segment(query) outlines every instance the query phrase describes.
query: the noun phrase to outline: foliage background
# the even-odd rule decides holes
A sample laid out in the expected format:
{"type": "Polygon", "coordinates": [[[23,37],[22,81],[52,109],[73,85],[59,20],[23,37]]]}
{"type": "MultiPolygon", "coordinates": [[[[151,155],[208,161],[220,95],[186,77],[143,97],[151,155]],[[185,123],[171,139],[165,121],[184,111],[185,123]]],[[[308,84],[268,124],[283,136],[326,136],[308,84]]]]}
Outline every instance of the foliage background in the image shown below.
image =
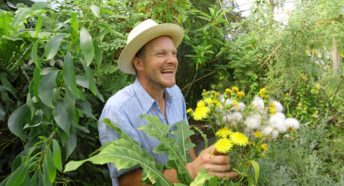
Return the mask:
{"type": "Polygon", "coordinates": [[[0,185],[39,183],[46,185],[109,185],[110,181],[106,167],[86,164],[76,171],[68,174],[61,172],[64,163],[71,159],[84,159],[99,147],[96,119],[101,111],[105,100],[118,90],[133,81],[133,77],[119,73],[116,64],[116,60],[125,44],[126,37],[131,28],[140,21],[149,18],[162,22],[171,22],[179,24],[185,28],[186,36],[178,52],[180,64],[177,81],[183,92],[189,107],[193,107],[200,97],[203,89],[222,89],[235,85],[246,91],[248,96],[265,86],[271,95],[282,101],[288,114],[295,116],[303,123],[301,132],[297,135],[287,137],[281,142],[277,142],[272,145],[266,159],[261,161],[262,167],[261,185],[344,185],[344,179],[344,128],[344,86],[343,65],[334,68],[335,61],[332,55],[336,50],[339,60],[343,54],[344,33],[343,0],[310,0],[296,1],[295,9],[291,14],[287,25],[274,20],[273,10],[284,2],[276,0],[266,1],[255,0],[250,17],[242,17],[223,1],[210,1],[168,0],[156,1],[140,0],[76,1],[66,0],[59,6],[52,9],[48,4],[38,3],[29,8],[19,4],[17,11],[0,11],[0,96],[0,158],[0,185]]]}

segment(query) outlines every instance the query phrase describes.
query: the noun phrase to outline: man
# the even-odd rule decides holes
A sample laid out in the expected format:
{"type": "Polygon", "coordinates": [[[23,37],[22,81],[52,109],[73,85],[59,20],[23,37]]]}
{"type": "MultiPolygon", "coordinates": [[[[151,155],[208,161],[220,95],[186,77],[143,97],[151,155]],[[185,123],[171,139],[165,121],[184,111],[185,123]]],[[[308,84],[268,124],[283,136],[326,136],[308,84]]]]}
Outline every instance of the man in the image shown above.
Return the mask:
{"type": "MultiPolygon", "coordinates": [[[[178,64],[176,47],[181,43],[184,35],[183,29],[179,26],[174,24],[158,24],[154,21],[149,19],[141,23],[130,32],[127,41],[127,45],[122,52],[118,60],[118,67],[122,72],[136,75],[136,79],[134,83],[124,88],[111,97],[107,102],[100,117],[100,121],[107,117],[135,140],[140,143],[142,147],[152,154],[157,162],[162,163],[167,163],[167,155],[153,153],[153,150],[160,142],[146,135],[143,131],[137,130],[141,125],[145,125],[146,121],[139,116],[146,114],[155,115],[163,122],[172,127],[175,123],[183,120],[187,121],[185,102],[182,94],[176,83],[175,78],[178,64]]],[[[206,169],[210,175],[214,175],[223,178],[234,177],[236,173],[228,171],[230,169],[228,156],[214,155],[214,147],[212,146],[201,152],[197,159],[193,150],[189,153],[194,160],[186,165],[188,171],[191,177],[195,178],[200,170],[206,169]]],[[[135,168],[128,170],[118,170],[110,163],[109,168],[113,185],[142,185],[141,180],[142,170],[135,168]]],[[[100,122],[99,127],[100,140],[102,144],[115,140],[119,137],[111,128],[107,127],[104,123],[100,122]]],[[[175,170],[170,169],[163,172],[166,178],[172,183],[178,182],[177,175],[175,170]]]]}

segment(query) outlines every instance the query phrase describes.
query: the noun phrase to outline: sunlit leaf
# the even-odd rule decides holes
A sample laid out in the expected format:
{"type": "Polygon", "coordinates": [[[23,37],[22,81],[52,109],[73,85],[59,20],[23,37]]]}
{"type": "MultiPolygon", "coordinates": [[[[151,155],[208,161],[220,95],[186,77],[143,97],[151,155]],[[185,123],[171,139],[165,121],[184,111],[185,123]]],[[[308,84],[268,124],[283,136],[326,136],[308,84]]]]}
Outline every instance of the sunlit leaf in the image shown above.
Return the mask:
{"type": "Polygon", "coordinates": [[[81,51],[88,66],[90,65],[94,57],[94,48],[92,38],[88,31],[83,27],[82,27],[80,31],[80,45],[81,51]]]}
{"type": "Polygon", "coordinates": [[[56,79],[58,72],[57,70],[50,70],[52,71],[48,71],[47,74],[42,76],[39,87],[39,97],[43,103],[49,107],[53,108],[53,92],[56,85],[56,79]]]}
{"type": "Polygon", "coordinates": [[[56,177],[56,169],[54,165],[53,156],[52,158],[52,153],[49,147],[46,149],[46,153],[44,158],[43,165],[45,173],[46,174],[48,174],[50,183],[53,183],[56,177]]]}
{"type": "Polygon", "coordinates": [[[206,184],[204,183],[212,178],[213,177],[209,175],[205,170],[201,170],[197,175],[193,182],[191,182],[190,186],[202,186],[206,184]]]}
{"type": "Polygon", "coordinates": [[[100,17],[100,8],[99,7],[95,5],[91,5],[90,8],[91,9],[93,14],[97,17],[100,17]]]}
{"type": "Polygon", "coordinates": [[[54,165],[56,168],[57,169],[60,171],[62,171],[62,164],[61,151],[59,143],[58,144],[57,140],[53,139],[53,159],[54,165]]]}
{"type": "Polygon", "coordinates": [[[50,39],[47,43],[45,47],[45,52],[46,60],[49,60],[54,58],[54,57],[57,53],[60,47],[61,43],[63,39],[66,35],[65,33],[61,33],[59,34],[58,34],[54,37],[50,39]]]}

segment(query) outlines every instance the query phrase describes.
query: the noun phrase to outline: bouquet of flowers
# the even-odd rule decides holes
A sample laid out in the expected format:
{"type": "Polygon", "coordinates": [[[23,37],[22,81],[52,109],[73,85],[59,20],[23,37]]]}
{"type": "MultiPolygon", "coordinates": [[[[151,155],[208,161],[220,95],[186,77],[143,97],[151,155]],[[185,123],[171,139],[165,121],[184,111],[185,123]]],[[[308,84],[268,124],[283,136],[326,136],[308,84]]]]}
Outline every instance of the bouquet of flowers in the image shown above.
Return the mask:
{"type": "MultiPolygon", "coordinates": [[[[221,94],[215,91],[204,91],[202,94],[203,99],[198,102],[195,109],[188,109],[188,113],[192,116],[194,120],[200,120],[207,121],[213,131],[216,138],[215,147],[217,153],[229,155],[231,160],[231,167],[240,175],[240,179],[235,181],[246,185],[257,184],[259,176],[260,168],[259,164],[257,160],[263,157],[268,149],[270,141],[278,139],[279,136],[284,135],[288,132],[297,130],[300,126],[299,120],[292,118],[287,118],[283,112],[284,109],[281,103],[269,97],[265,88],[260,89],[259,94],[254,96],[253,99],[245,95],[245,93],[235,86],[226,90],[221,94]]],[[[209,176],[205,180],[203,175],[202,181],[211,180],[212,185],[219,185],[234,181],[230,180],[218,180],[214,182],[216,179],[209,176]]]]}

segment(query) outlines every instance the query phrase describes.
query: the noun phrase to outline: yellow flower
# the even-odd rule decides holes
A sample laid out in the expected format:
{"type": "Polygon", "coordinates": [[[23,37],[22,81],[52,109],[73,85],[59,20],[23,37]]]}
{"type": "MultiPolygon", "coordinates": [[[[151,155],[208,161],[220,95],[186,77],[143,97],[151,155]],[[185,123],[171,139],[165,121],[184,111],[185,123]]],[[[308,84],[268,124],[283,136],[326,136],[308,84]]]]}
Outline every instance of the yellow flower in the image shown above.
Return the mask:
{"type": "Polygon", "coordinates": [[[260,97],[265,98],[266,96],[266,88],[262,88],[261,90],[260,88],[259,95],[260,97]]]}
{"type": "Polygon", "coordinates": [[[222,128],[218,130],[215,135],[218,137],[222,138],[226,138],[232,134],[233,132],[227,128],[222,128]]]}
{"type": "Polygon", "coordinates": [[[226,90],[225,88],[225,93],[227,96],[231,96],[232,92],[232,90],[227,88],[226,90]]]}
{"type": "Polygon", "coordinates": [[[232,89],[232,91],[237,92],[239,91],[239,88],[237,86],[233,86],[232,89]]]}
{"type": "Polygon", "coordinates": [[[276,113],[276,109],[275,104],[270,104],[269,109],[269,111],[271,114],[275,114],[276,113]]]}
{"type": "Polygon", "coordinates": [[[200,120],[204,119],[209,115],[207,114],[211,111],[210,110],[209,108],[205,106],[203,101],[200,101],[197,105],[197,106],[193,114],[194,121],[195,120],[200,120]]]}
{"type": "Polygon", "coordinates": [[[213,101],[212,100],[211,98],[206,98],[205,97],[204,102],[206,105],[211,105],[213,101]]]}
{"type": "Polygon", "coordinates": [[[237,96],[240,98],[244,97],[245,95],[246,94],[242,91],[238,91],[240,92],[237,92],[237,96]]]}
{"type": "Polygon", "coordinates": [[[321,87],[322,86],[318,83],[316,83],[315,87],[316,89],[320,89],[321,87]]]}
{"type": "Polygon", "coordinates": [[[260,131],[256,131],[255,133],[254,131],[254,135],[258,138],[262,138],[263,136],[263,135],[260,131]]]}
{"type": "Polygon", "coordinates": [[[232,149],[233,145],[233,144],[229,139],[225,138],[222,138],[218,140],[215,144],[215,150],[220,153],[227,153],[232,149]]]}
{"type": "Polygon", "coordinates": [[[265,152],[268,150],[268,145],[265,143],[264,142],[261,146],[262,151],[265,152]]]}
{"type": "Polygon", "coordinates": [[[248,142],[248,137],[243,134],[239,132],[236,132],[234,133],[230,136],[233,143],[240,146],[245,146],[247,145],[249,141],[248,142]]]}
{"type": "Polygon", "coordinates": [[[232,102],[234,108],[237,110],[239,109],[239,104],[237,100],[233,100],[233,104],[232,102]]]}
{"type": "Polygon", "coordinates": [[[186,110],[187,114],[189,114],[193,112],[193,110],[194,109],[190,108],[186,110]]]}

